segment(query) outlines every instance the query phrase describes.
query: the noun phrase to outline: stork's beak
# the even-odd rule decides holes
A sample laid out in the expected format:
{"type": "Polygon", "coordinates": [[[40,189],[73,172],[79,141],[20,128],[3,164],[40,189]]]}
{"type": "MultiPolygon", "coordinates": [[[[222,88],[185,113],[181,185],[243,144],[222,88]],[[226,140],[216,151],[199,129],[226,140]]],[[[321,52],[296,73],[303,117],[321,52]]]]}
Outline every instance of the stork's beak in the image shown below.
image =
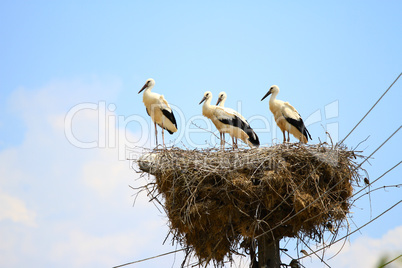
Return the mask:
{"type": "Polygon", "coordinates": [[[262,101],[263,100],[272,93],[271,88],[261,100],[262,101]]]}
{"type": "Polygon", "coordinates": [[[200,102],[199,104],[203,103],[206,99],[205,95],[200,102]]]}
{"type": "Polygon", "coordinates": [[[219,97],[216,104],[217,105],[223,100],[221,99],[223,98],[219,97]]]}
{"type": "Polygon", "coordinates": [[[148,83],[145,83],[144,85],[138,93],[138,94],[142,92],[146,87],[147,89],[148,83]]]}

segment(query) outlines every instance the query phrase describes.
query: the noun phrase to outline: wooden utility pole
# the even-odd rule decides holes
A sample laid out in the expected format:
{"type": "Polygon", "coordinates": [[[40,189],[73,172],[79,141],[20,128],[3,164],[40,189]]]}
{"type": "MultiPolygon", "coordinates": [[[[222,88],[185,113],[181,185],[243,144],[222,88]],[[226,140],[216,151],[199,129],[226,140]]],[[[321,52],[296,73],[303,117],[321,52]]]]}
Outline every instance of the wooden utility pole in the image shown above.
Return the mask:
{"type": "Polygon", "coordinates": [[[272,238],[270,239],[265,235],[257,239],[258,245],[258,258],[259,268],[280,268],[281,260],[280,262],[279,245],[279,239],[272,241],[272,238]]]}

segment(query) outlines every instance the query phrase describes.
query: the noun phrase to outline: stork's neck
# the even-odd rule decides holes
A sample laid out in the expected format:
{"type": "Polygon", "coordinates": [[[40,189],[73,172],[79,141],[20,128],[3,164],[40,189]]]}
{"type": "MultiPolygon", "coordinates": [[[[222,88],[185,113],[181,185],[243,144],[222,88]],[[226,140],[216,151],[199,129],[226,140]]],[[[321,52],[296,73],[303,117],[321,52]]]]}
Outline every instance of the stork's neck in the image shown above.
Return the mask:
{"type": "Polygon", "coordinates": [[[143,97],[144,98],[150,97],[151,93],[151,88],[152,90],[153,86],[149,86],[151,87],[148,87],[144,90],[143,97]]]}
{"type": "Polygon", "coordinates": [[[207,98],[204,103],[203,106],[203,107],[208,108],[210,108],[211,104],[211,98],[207,98]]]}
{"type": "Polygon", "coordinates": [[[223,98],[221,102],[220,102],[219,106],[224,107],[224,106],[226,99],[225,97],[224,100],[223,98]]]}
{"type": "Polygon", "coordinates": [[[273,92],[275,93],[272,93],[270,98],[269,103],[272,104],[275,102],[276,98],[276,97],[278,94],[278,92],[273,92]]]}
{"type": "Polygon", "coordinates": [[[154,86],[153,85],[148,87],[147,87],[144,92],[149,92],[147,93],[151,92],[151,91],[154,86]]]}
{"type": "Polygon", "coordinates": [[[203,114],[203,115],[208,117],[208,115],[212,113],[212,110],[213,108],[211,104],[211,99],[213,98],[208,98],[208,100],[207,98],[203,104],[202,110],[203,114]]]}

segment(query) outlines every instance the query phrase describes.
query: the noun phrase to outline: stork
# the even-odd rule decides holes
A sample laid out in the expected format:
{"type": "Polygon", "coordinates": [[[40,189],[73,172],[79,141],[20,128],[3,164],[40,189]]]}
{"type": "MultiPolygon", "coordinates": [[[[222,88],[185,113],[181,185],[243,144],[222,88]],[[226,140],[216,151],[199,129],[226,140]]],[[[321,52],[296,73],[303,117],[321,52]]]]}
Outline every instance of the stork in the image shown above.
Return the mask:
{"type": "MultiPolygon", "coordinates": [[[[225,103],[227,96],[227,94],[223,91],[219,93],[218,98],[216,105],[223,108],[232,113],[237,115],[240,119],[248,124],[249,124],[247,121],[241,114],[234,110],[230,108],[224,107],[224,103],[225,103]]],[[[236,138],[232,136],[232,142],[234,145],[234,147],[237,147],[237,138],[236,138]]],[[[225,133],[221,133],[221,139],[225,140],[225,133]]]]}
{"type": "Polygon", "coordinates": [[[272,94],[269,101],[269,110],[273,113],[276,123],[281,130],[283,134],[283,142],[286,143],[285,132],[287,132],[287,142],[290,142],[289,133],[290,133],[302,143],[307,143],[309,137],[311,141],[311,136],[304,124],[304,123],[300,115],[294,107],[287,102],[275,99],[279,92],[279,88],[277,85],[273,85],[266,94],[261,100],[261,101],[271,94],[272,94]]]}
{"type": "Polygon", "coordinates": [[[151,118],[154,123],[155,131],[156,145],[158,145],[157,134],[157,129],[156,125],[159,125],[162,129],[162,134],[163,146],[165,146],[164,139],[164,128],[171,134],[177,131],[177,127],[176,120],[174,116],[173,112],[168,103],[165,99],[163,95],[158,94],[151,91],[155,84],[154,79],[150,78],[146,82],[138,93],[138,94],[144,91],[143,96],[143,102],[146,108],[147,113],[151,118]]]}
{"type": "MultiPolygon", "coordinates": [[[[257,135],[252,129],[248,123],[239,113],[230,111],[231,109],[224,108],[219,106],[211,105],[212,95],[210,91],[205,92],[200,104],[204,102],[202,109],[203,115],[211,120],[217,128],[220,133],[229,133],[232,138],[239,138],[251,147],[258,147],[260,143],[257,135]]],[[[223,146],[223,140],[221,140],[221,146],[223,146]]],[[[233,144],[233,148],[235,148],[235,144],[233,144]]]]}

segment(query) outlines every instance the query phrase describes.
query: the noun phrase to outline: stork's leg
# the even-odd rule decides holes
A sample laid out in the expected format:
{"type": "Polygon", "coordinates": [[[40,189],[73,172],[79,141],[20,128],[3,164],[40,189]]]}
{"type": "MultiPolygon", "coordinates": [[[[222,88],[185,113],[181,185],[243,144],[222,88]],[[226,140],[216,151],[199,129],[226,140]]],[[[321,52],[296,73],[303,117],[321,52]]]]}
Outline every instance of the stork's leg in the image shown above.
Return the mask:
{"type": "Polygon", "coordinates": [[[222,132],[222,137],[221,142],[222,140],[222,146],[224,150],[225,148],[225,134],[226,133],[222,132]]]}
{"type": "Polygon", "coordinates": [[[287,142],[290,142],[289,131],[287,133],[288,139],[287,137],[287,142]]]}
{"type": "Polygon", "coordinates": [[[165,147],[164,136],[164,130],[162,127],[162,137],[163,143],[163,147],[165,147]]]}
{"type": "Polygon", "coordinates": [[[223,150],[225,147],[225,134],[223,131],[221,134],[221,146],[223,150]]]}
{"type": "Polygon", "coordinates": [[[281,131],[283,132],[283,143],[285,143],[286,142],[285,131],[281,131]]]}
{"type": "Polygon", "coordinates": [[[237,143],[237,139],[233,137],[232,136],[232,141],[233,149],[237,149],[238,148],[237,143]]]}
{"type": "Polygon", "coordinates": [[[157,126],[155,122],[154,124],[155,130],[155,134],[156,146],[158,146],[157,133],[157,126]]]}

